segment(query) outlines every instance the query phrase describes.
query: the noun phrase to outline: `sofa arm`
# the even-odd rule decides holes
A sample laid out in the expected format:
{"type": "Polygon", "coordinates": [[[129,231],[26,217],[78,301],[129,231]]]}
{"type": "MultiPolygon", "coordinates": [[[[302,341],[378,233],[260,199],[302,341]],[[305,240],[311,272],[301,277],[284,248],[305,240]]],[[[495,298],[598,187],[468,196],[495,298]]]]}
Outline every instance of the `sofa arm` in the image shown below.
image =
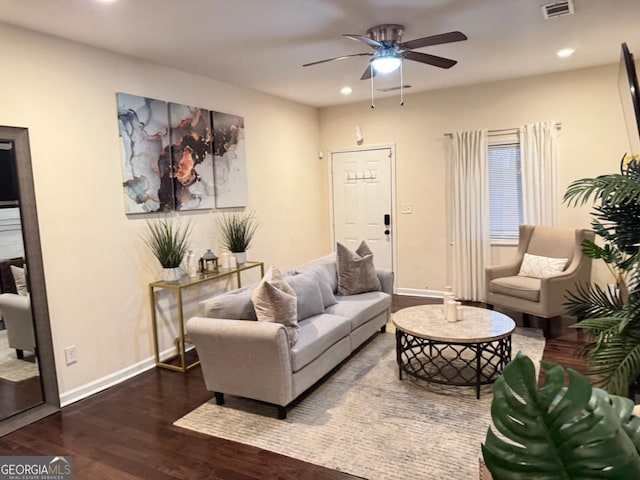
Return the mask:
{"type": "Polygon", "coordinates": [[[394,272],[390,270],[382,269],[376,269],[376,272],[381,285],[381,291],[382,291],[391,295],[393,294],[394,276],[394,272]]]}
{"type": "Polygon", "coordinates": [[[198,317],[193,317],[186,324],[188,334],[196,348],[201,364],[206,386],[209,391],[231,394],[285,406],[293,399],[292,372],[292,365],[286,330],[282,324],[277,323],[198,317]]]}
{"type": "Polygon", "coordinates": [[[31,312],[31,304],[30,297],[9,293],[4,293],[0,295],[0,315],[2,315],[6,328],[9,347],[22,350],[35,351],[35,339],[33,322],[31,312]]]}

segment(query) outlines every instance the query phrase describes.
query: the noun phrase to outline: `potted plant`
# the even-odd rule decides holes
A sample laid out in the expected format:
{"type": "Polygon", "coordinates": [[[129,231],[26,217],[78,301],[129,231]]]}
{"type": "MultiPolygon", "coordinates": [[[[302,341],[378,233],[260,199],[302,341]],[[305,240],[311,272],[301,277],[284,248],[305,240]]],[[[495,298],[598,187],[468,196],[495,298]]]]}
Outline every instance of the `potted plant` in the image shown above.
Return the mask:
{"type": "Polygon", "coordinates": [[[236,256],[238,265],[246,262],[246,252],[249,248],[258,225],[253,212],[234,212],[232,213],[223,213],[218,219],[217,223],[221,246],[236,256]]]}
{"type": "Polygon", "coordinates": [[[187,252],[188,246],[188,238],[190,231],[190,224],[182,224],[177,220],[169,218],[158,218],[156,219],[147,221],[147,231],[143,238],[145,243],[157,259],[163,268],[162,279],[168,281],[177,280],[180,276],[179,268],[187,252]]]}
{"type": "Polygon", "coordinates": [[[482,448],[483,458],[494,480],[541,479],[555,479],[580,480],[592,478],[625,479],[640,479],[640,418],[633,415],[633,402],[627,398],[610,395],[603,390],[592,388],[584,376],[568,368],[569,385],[565,389],[565,373],[562,367],[550,362],[541,362],[544,369],[544,384],[538,387],[533,361],[520,352],[516,359],[509,363],[493,386],[494,396],[491,407],[493,426],[489,428],[482,448]]]}
{"type": "Polygon", "coordinates": [[[604,260],[613,276],[616,285],[605,289],[596,284],[578,285],[576,291],[568,293],[566,305],[568,313],[583,320],[572,326],[584,329],[593,337],[593,342],[577,352],[585,356],[588,365],[587,374],[594,376],[595,384],[616,395],[630,396],[630,387],[640,374],[640,271],[639,267],[640,255],[640,164],[638,156],[626,156],[622,159],[619,174],[611,174],[577,180],[570,185],[563,200],[572,205],[585,204],[591,197],[596,203],[593,215],[592,227],[604,246],[585,240],[582,245],[583,253],[591,258],[604,260]]]}

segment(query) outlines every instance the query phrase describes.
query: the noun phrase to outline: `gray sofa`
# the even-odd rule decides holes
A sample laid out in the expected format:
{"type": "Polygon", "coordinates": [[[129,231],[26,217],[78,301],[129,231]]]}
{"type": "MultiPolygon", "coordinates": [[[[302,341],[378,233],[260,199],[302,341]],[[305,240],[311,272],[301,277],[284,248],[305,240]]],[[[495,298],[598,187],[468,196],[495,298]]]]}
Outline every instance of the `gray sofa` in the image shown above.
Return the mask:
{"type": "Polygon", "coordinates": [[[190,318],[186,325],[188,334],[198,353],[207,390],[215,392],[216,403],[224,404],[224,393],[267,402],[277,406],[279,418],[286,419],[286,407],[301,394],[337,366],[378,330],[383,331],[389,318],[393,285],[393,272],[377,270],[382,290],[343,296],[335,294],[338,290],[335,253],[309,262],[287,273],[286,280],[296,293],[298,305],[299,335],[297,342],[289,347],[285,326],[279,323],[257,322],[250,296],[256,285],[235,290],[202,302],[202,316],[190,318]]]}

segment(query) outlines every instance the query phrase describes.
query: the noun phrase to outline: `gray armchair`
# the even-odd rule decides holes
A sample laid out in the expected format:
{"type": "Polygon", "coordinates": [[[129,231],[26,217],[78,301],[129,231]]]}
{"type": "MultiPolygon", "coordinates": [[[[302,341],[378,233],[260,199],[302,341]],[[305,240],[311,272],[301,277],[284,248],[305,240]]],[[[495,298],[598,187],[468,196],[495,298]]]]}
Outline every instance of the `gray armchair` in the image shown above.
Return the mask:
{"type": "Polygon", "coordinates": [[[9,348],[16,349],[16,354],[19,359],[24,358],[24,350],[36,353],[36,345],[33,322],[31,312],[30,297],[9,293],[4,293],[0,295],[0,311],[2,315],[6,326],[9,348]]]}
{"type": "Polygon", "coordinates": [[[593,241],[595,235],[593,231],[586,229],[577,229],[562,227],[548,227],[528,225],[520,225],[518,251],[513,261],[507,265],[493,266],[485,268],[486,282],[486,301],[490,309],[496,304],[523,313],[526,322],[529,314],[546,319],[543,325],[545,337],[549,336],[549,318],[564,314],[565,292],[580,282],[589,282],[591,273],[591,259],[582,254],[581,242],[586,239],[593,241]],[[546,278],[536,278],[518,275],[525,253],[538,256],[569,259],[567,266],[563,271],[546,278]]]}

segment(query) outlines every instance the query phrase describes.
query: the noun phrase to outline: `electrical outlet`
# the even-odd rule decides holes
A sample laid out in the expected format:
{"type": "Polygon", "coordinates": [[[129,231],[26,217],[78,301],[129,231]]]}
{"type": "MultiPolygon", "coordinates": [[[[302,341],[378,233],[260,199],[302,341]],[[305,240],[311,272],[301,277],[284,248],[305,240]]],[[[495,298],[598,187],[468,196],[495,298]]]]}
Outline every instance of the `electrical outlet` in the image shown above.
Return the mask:
{"type": "Polygon", "coordinates": [[[77,350],[75,345],[72,345],[65,348],[65,355],[66,365],[70,365],[76,363],[77,361],[77,350]]]}
{"type": "Polygon", "coordinates": [[[402,204],[402,213],[405,214],[411,214],[412,212],[412,204],[410,203],[406,203],[402,204]]]}

